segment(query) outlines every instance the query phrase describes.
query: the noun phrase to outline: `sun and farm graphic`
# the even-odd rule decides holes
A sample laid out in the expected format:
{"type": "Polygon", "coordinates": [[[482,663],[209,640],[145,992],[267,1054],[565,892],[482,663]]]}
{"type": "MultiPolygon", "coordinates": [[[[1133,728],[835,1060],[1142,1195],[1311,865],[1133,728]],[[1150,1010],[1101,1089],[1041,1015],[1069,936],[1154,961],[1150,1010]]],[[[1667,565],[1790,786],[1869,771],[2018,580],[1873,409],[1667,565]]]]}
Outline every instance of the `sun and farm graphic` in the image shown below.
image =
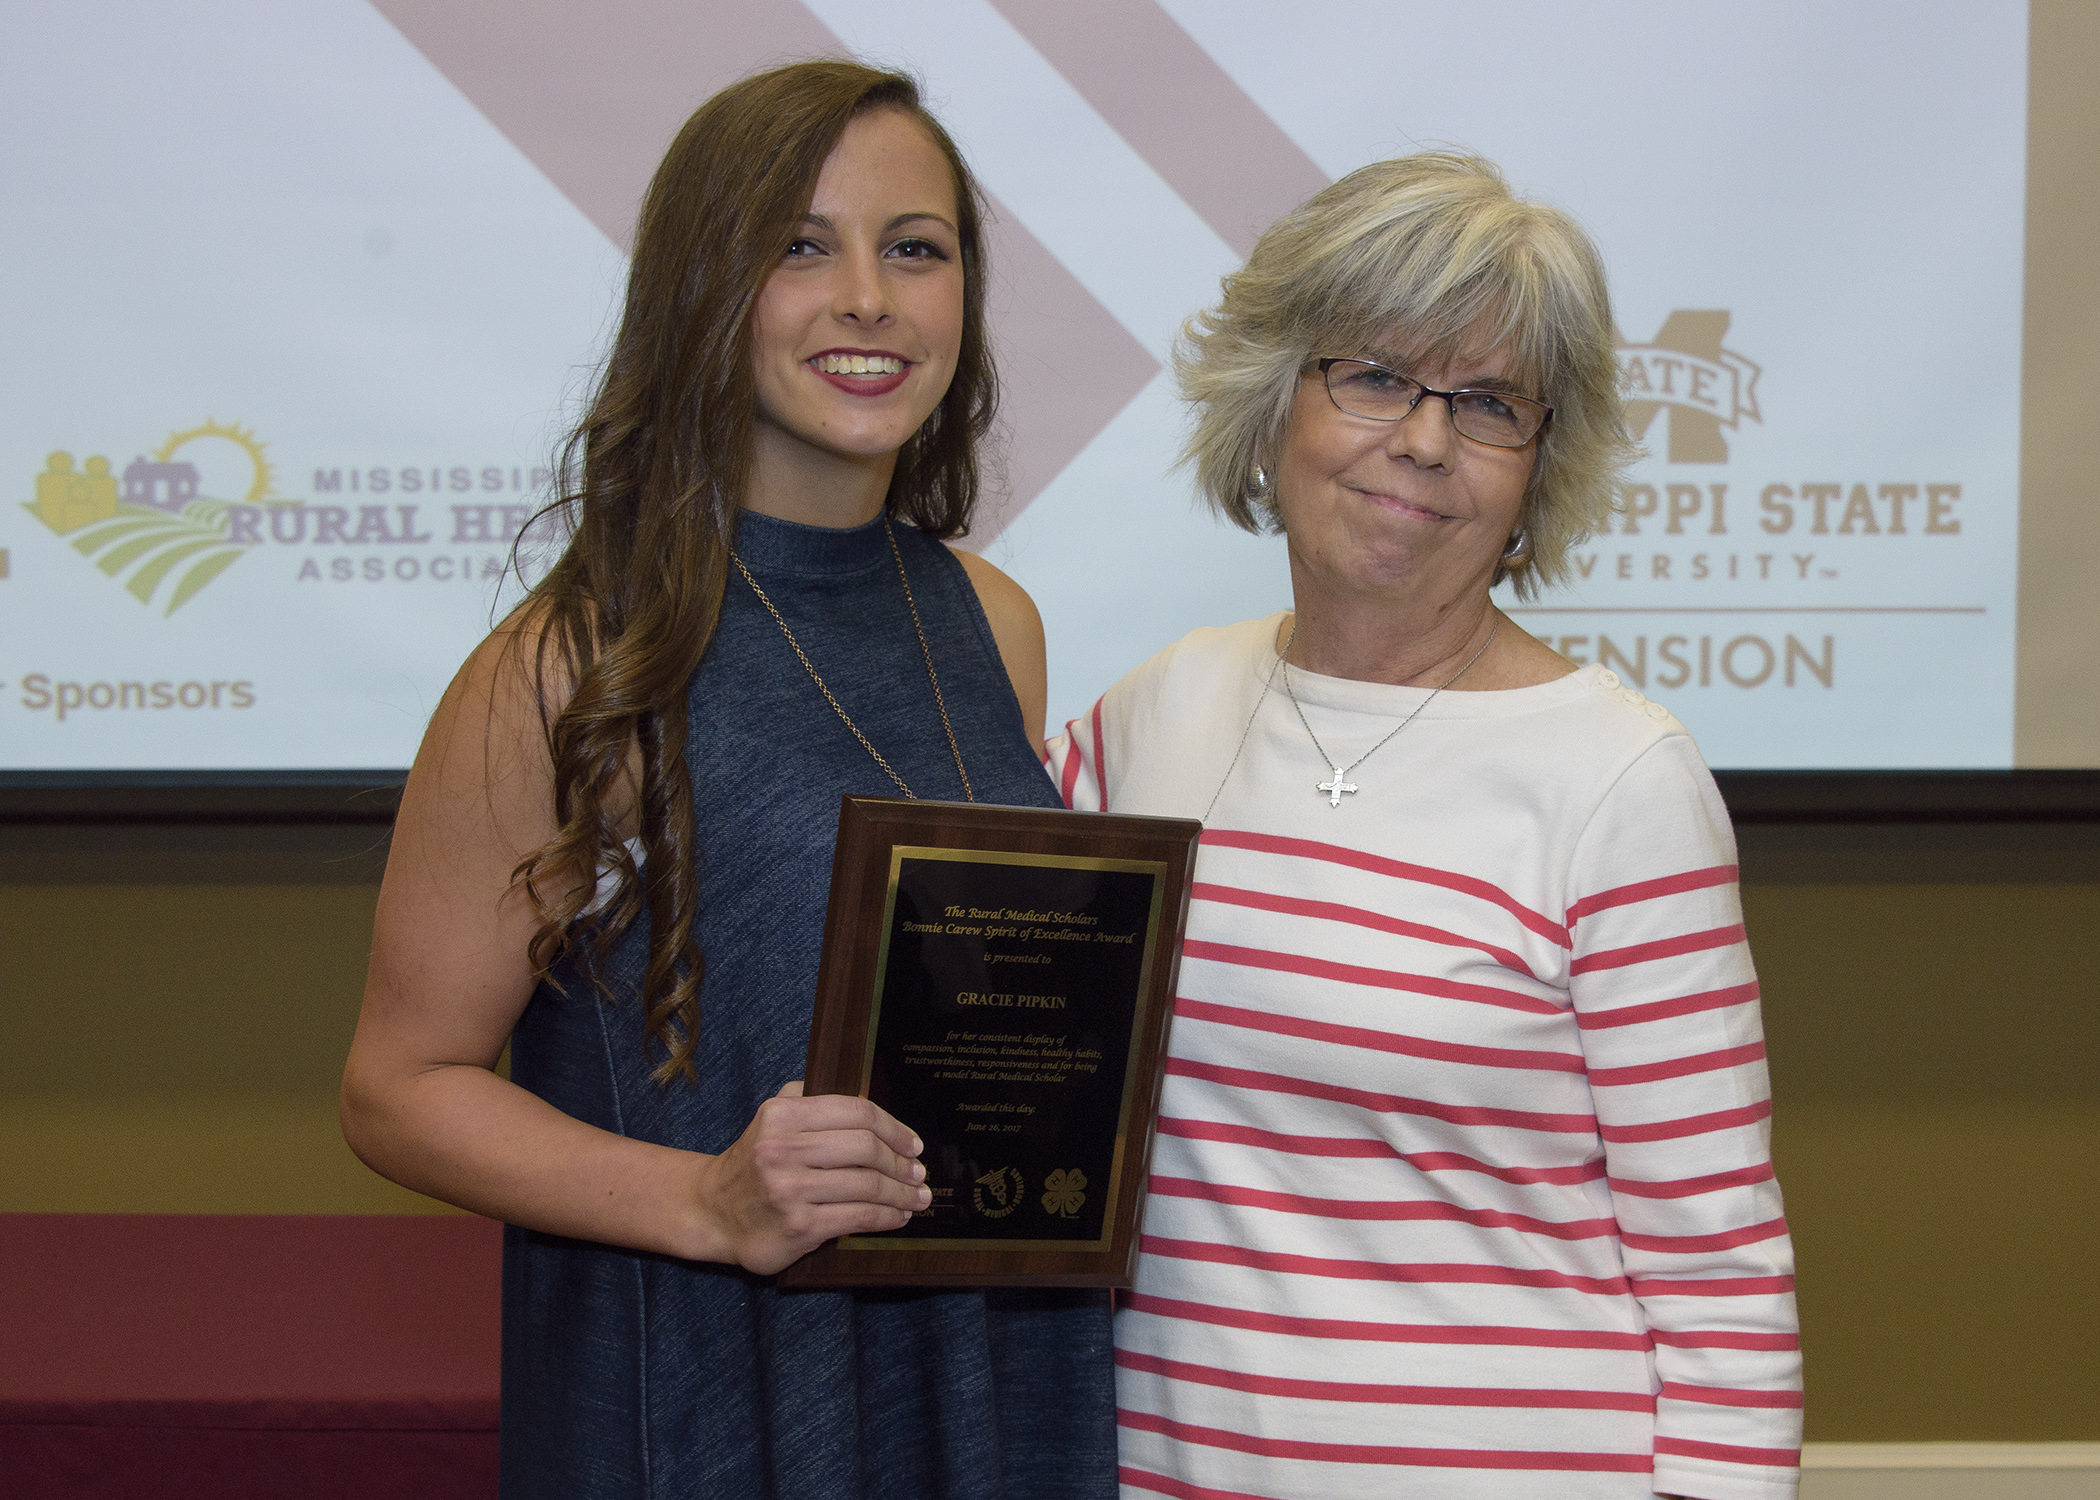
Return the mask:
{"type": "Polygon", "coordinates": [[[276,496],[265,444],[249,429],[208,419],[199,426],[174,432],[148,456],[138,456],[118,475],[107,458],[96,454],[78,465],[71,452],[53,452],[35,482],[35,498],[24,507],[138,599],[170,616],[250,548],[229,538],[228,505],[297,506],[303,501],[276,496]],[[238,494],[206,494],[206,485],[242,491],[238,494]]]}
{"type": "Polygon", "coordinates": [[[1618,335],[1617,359],[1628,421],[1636,438],[1645,438],[1659,412],[1667,411],[1666,457],[1670,463],[1724,463],[1730,455],[1723,429],[1735,430],[1743,419],[1763,423],[1755,394],[1761,367],[1721,344],[1732,317],[1727,310],[1679,310],[1672,312],[1650,344],[1635,344],[1618,335]]]}

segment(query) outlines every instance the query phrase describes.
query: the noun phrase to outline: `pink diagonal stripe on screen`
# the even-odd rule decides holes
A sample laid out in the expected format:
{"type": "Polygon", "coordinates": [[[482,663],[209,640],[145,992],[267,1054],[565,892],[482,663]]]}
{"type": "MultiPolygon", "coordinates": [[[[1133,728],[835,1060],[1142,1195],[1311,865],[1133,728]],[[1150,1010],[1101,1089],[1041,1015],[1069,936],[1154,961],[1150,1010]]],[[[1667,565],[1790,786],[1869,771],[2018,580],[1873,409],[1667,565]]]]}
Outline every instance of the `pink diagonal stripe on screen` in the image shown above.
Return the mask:
{"type": "Polygon", "coordinates": [[[1005,448],[1007,487],[988,486],[967,544],[977,550],[990,542],[1088,445],[1159,372],[1159,364],[1020,221],[993,198],[988,233],[992,271],[988,310],[1002,386],[1000,436],[1005,448]]]}
{"type": "MultiPolygon", "coordinates": [[[[691,110],[721,86],[762,67],[811,56],[848,54],[836,37],[797,0],[603,0],[585,7],[562,0],[371,0],[378,10],[613,242],[628,251],[639,200],[664,149],[691,110]]],[[[1015,217],[993,201],[991,323],[1000,351],[1008,488],[990,484],[970,544],[987,543],[1086,446],[1158,372],[1158,364],[1015,217]]]]}
{"type": "Polygon", "coordinates": [[[1328,177],[1155,0],[990,0],[993,5],[1220,237],[1244,258],[1262,230],[1330,181],[1328,177]]]}
{"type": "Polygon", "coordinates": [[[845,55],[842,45],[808,10],[798,3],[741,3],[737,0],[598,0],[587,6],[568,0],[371,0],[374,5],[621,250],[630,252],[635,217],[650,176],[676,130],[699,103],[728,82],[770,64],[819,55],[845,55]]]}

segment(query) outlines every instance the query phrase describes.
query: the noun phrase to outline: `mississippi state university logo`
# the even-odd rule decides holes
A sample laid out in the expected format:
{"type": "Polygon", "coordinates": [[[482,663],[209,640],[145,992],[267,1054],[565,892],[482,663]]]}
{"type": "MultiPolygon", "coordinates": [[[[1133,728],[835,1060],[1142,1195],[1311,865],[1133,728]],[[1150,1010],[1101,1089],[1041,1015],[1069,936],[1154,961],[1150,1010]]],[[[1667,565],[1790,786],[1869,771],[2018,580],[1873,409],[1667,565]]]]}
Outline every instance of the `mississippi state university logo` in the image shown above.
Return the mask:
{"type": "Polygon", "coordinates": [[[301,501],[277,496],[265,444],[241,426],[210,421],[175,433],[150,454],[137,457],[118,474],[104,455],[91,456],[79,464],[70,452],[52,452],[34,482],[35,497],[25,508],[144,604],[171,615],[250,549],[246,543],[229,538],[228,507],[237,503],[268,508],[300,506],[301,501]],[[238,493],[207,494],[205,485],[238,493]]]}
{"type": "Polygon", "coordinates": [[[1722,429],[1735,429],[1743,419],[1762,424],[1755,391],[1761,368],[1721,343],[1730,325],[1730,312],[1718,310],[1678,310],[1671,314],[1650,344],[1634,344],[1619,335],[1617,351],[1621,392],[1634,437],[1645,439],[1658,414],[1667,411],[1666,459],[1672,463],[1726,463],[1730,452],[1722,429]]]}

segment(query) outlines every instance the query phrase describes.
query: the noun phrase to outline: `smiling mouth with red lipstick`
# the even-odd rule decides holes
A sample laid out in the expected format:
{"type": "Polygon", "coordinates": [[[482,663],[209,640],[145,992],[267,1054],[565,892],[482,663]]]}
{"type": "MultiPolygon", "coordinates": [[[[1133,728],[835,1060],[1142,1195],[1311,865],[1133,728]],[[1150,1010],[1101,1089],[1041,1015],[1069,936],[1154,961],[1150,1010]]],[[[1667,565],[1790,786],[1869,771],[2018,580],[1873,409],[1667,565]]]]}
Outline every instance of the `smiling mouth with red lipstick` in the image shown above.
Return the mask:
{"type": "Polygon", "coordinates": [[[854,396],[873,397],[888,394],[904,384],[912,363],[889,351],[840,348],[827,350],[805,361],[805,365],[835,388],[854,396]]]}

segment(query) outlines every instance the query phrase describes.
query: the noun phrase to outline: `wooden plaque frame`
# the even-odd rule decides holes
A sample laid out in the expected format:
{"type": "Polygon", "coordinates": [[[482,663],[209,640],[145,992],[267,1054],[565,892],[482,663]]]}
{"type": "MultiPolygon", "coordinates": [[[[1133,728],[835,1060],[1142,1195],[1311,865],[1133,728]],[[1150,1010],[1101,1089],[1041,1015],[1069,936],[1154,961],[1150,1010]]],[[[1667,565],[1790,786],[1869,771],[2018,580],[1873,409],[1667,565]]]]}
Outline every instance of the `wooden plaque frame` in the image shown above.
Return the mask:
{"type": "MultiPolygon", "coordinates": [[[[953,1048],[920,1044],[909,1069],[892,1058],[898,1027],[947,1027],[952,1016],[995,1030],[946,1033],[971,1038],[965,1049],[996,1056],[985,1043],[1022,1040],[997,1026],[1057,1024],[999,1006],[1063,1003],[1065,996],[952,989],[952,978],[929,978],[936,951],[964,964],[995,942],[1044,954],[1006,958],[1007,965],[1040,965],[1053,986],[1067,965],[1097,962],[1082,950],[1089,941],[1131,945],[1103,959],[1124,979],[1135,969],[1131,993],[1086,996],[1086,1016],[1114,1016],[1112,1037],[1128,1036],[1107,1181],[1079,1183],[1102,1194],[1099,1233],[1078,1236],[1072,1190],[1055,1192],[1063,1172],[1028,1181],[1018,1167],[999,1167],[974,1182],[935,1179],[986,1149],[1043,1150],[1054,1126],[993,1121],[992,1129],[1036,1131],[1027,1146],[959,1137],[972,1117],[903,1120],[925,1141],[929,1186],[946,1193],[906,1233],[848,1236],[829,1243],[781,1273],[782,1286],[927,1285],[1129,1287],[1137,1264],[1137,1236],[1200,824],[1187,820],[848,796],[843,799],[805,1077],[805,1092],[876,1096],[879,1028],[889,1005],[891,1040],[883,1044],[884,1078],[976,1078],[983,1083],[911,1086],[982,1097],[952,1110],[1034,1109],[990,1101],[1014,1095],[1055,1101],[1075,1098],[1066,1051],[1008,1053],[1009,1062],[956,1059],[928,1065],[925,1054],[953,1048]],[[1027,890],[1037,868],[1046,887],[1095,874],[1119,891],[1124,927],[1140,902],[1150,913],[1135,936],[1112,934],[1086,915],[1004,907],[979,927],[910,925],[898,914],[900,881],[989,882],[1027,890]],[[986,1187],[996,1196],[1001,1224],[987,1217],[986,1187]],[[969,1226],[944,1236],[936,1222],[969,1226]]],[[[1113,1044],[1080,1090],[1100,1100],[1117,1092],[1106,1071],[1113,1044]]],[[[1097,1113],[1065,1127],[1100,1151],[1105,1133],[1097,1113]]],[[[994,973],[988,956],[977,960],[977,973],[994,973]]]]}

